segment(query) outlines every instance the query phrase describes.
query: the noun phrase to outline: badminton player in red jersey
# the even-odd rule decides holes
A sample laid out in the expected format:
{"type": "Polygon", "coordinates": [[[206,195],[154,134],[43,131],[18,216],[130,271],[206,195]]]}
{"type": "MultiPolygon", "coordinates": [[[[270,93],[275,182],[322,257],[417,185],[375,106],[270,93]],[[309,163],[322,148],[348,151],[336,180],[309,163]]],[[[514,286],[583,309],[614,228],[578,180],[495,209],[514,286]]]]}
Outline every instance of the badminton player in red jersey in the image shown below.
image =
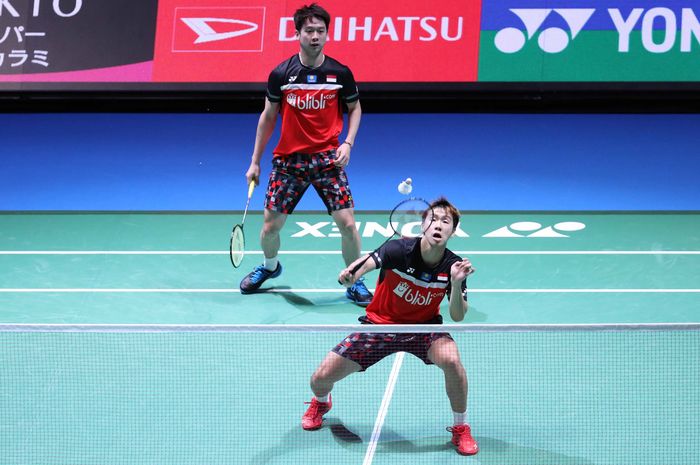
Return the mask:
{"type": "MultiPolygon", "coordinates": [[[[380,272],[374,298],[366,309],[366,315],[359,319],[365,324],[441,324],[440,303],[444,296],[448,295],[450,316],[455,321],[462,321],[468,309],[466,289],[466,277],[474,271],[469,260],[460,258],[445,246],[459,224],[460,212],[445,197],[434,201],[423,216],[424,225],[433,220],[422,237],[397,239],[388,242],[371,254],[369,259],[353,274],[354,263],[340,272],[339,280],[349,286],[365,273],[378,268],[380,272]]],[[[478,453],[478,446],[466,421],[467,395],[467,378],[456,343],[448,333],[352,333],[330,351],[311,377],[310,385],[314,395],[306,412],[302,418],[302,427],[308,431],[322,427],[323,416],[332,406],[330,393],[335,383],[355,372],[363,371],[388,355],[399,351],[412,353],[428,365],[434,364],[443,371],[446,390],[453,412],[454,424],[447,429],[452,433],[452,441],[461,455],[472,455],[478,453]]]]}
{"type": "MultiPolygon", "coordinates": [[[[329,13],[315,3],[298,9],[294,15],[296,35],[300,45],[299,52],[277,66],[269,75],[264,109],[259,119],[251,163],[246,173],[246,181],[259,183],[261,157],[275,127],[278,112],[282,115],[281,135],[277,146],[273,151],[273,168],[270,175],[265,199],[264,222],[261,233],[261,244],[264,255],[264,263],[258,266],[241,281],[240,287],[242,294],[257,292],[266,280],[280,275],[282,267],[278,260],[280,245],[279,232],[309,186],[313,186],[335,222],[341,235],[341,250],[346,265],[356,260],[360,254],[360,237],[354,220],[354,204],[345,169],[349,163],[351,152],[360,125],[361,111],[357,86],[349,68],[324,53],[330,19],[329,13]],[[348,108],[348,126],[346,138],[340,143],[339,138],[343,127],[343,105],[348,108]]],[[[359,305],[366,306],[373,297],[360,279],[347,289],[346,296],[359,305]]]]}

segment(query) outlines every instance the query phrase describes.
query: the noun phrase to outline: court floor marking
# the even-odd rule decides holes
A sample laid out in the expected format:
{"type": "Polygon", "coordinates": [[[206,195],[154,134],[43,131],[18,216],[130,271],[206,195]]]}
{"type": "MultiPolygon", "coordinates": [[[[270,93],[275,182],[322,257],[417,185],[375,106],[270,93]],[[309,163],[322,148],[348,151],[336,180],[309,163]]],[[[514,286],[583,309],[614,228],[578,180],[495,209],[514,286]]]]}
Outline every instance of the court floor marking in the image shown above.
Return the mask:
{"type": "Polygon", "coordinates": [[[402,365],[405,354],[404,352],[398,352],[395,357],[393,365],[376,419],[363,463],[363,465],[369,465],[372,463],[376,448],[392,397],[400,369],[402,365]]]}
{"type": "MultiPolygon", "coordinates": [[[[686,251],[670,250],[653,251],[649,250],[623,250],[619,251],[613,250],[586,250],[576,251],[572,250],[540,251],[526,251],[522,250],[510,251],[453,250],[454,253],[464,255],[700,255],[700,251],[690,250],[686,251]]],[[[54,251],[47,250],[5,251],[0,250],[0,255],[228,255],[229,251],[140,251],[136,250],[132,251],[97,250],[89,251],[68,251],[64,250],[54,251]]],[[[341,251],[337,250],[329,251],[307,250],[305,251],[280,251],[279,255],[340,255],[341,251]]],[[[263,251],[246,251],[245,255],[262,255],[263,251]]],[[[366,250],[361,253],[369,253],[374,250],[366,250]]]]}
{"type": "MultiPolygon", "coordinates": [[[[240,289],[214,288],[0,288],[0,293],[229,293],[233,294],[240,293],[240,289]]],[[[533,288],[475,289],[470,288],[469,293],[582,293],[700,293],[700,289],[682,288],[659,289],[653,288],[649,289],[601,288],[590,289],[582,288],[544,289],[533,288]]],[[[270,289],[259,293],[338,293],[345,292],[344,288],[302,288],[288,289],[270,289]]]]}

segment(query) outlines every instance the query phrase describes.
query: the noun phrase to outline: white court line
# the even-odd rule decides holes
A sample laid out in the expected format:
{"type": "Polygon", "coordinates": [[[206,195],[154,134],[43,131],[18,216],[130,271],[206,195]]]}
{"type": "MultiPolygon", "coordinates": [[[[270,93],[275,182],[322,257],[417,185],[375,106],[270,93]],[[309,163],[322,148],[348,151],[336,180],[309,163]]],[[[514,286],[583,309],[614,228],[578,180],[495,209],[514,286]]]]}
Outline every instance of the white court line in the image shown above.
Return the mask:
{"type": "MultiPolygon", "coordinates": [[[[212,288],[91,288],[0,288],[0,293],[228,293],[233,294],[240,293],[240,289],[212,288]]],[[[678,288],[661,289],[655,288],[649,289],[599,288],[593,289],[577,288],[559,289],[515,288],[509,289],[468,289],[469,294],[482,293],[700,293],[700,289],[678,288]]],[[[339,288],[324,289],[320,288],[299,288],[295,289],[271,289],[260,293],[344,293],[345,289],[339,288]]]]}
{"type": "Polygon", "coordinates": [[[405,352],[397,352],[393,365],[376,420],[374,426],[363,463],[363,465],[371,465],[376,449],[377,444],[391,400],[400,369],[405,355],[405,352]]]}
{"type": "MultiPolygon", "coordinates": [[[[651,251],[646,250],[636,251],[597,250],[583,251],[562,250],[558,251],[477,251],[455,250],[454,253],[462,255],[700,255],[700,251],[681,251],[673,250],[651,251]]],[[[65,250],[55,251],[46,250],[8,251],[0,251],[0,255],[227,255],[229,251],[140,251],[136,250],[128,251],[99,250],[89,251],[69,251],[65,250]]],[[[306,250],[307,251],[280,251],[279,255],[338,255],[342,252],[337,250],[329,251],[306,250]]],[[[245,251],[246,255],[262,255],[262,251],[245,251]]],[[[368,254],[371,250],[361,252],[368,254]]]]}

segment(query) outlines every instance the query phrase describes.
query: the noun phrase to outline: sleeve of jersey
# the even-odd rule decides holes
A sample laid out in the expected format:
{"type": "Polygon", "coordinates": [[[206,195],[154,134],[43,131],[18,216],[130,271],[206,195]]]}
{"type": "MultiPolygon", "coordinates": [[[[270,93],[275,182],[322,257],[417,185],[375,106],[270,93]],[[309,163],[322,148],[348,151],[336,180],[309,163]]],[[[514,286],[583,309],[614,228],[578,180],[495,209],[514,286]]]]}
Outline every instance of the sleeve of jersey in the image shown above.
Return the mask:
{"type": "Polygon", "coordinates": [[[276,103],[280,102],[282,98],[281,84],[282,76],[278,69],[274,69],[269,75],[268,80],[266,91],[266,95],[267,99],[271,102],[276,103]]]}
{"type": "Polygon", "coordinates": [[[359,100],[359,91],[356,82],[352,73],[349,68],[345,67],[343,73],[342,87],[341,94],[343,101],[347,103],[352,103],[359,100]]]}
{"type": "Polygon", "coordinates": [[[390,240],[378,249],[371,253],[371,257],[374,261],[377,269],[391,269],[395,267],[397,263],[397,261],[403,258],[405,253],[400,241],[396,240],[390,240]]]}

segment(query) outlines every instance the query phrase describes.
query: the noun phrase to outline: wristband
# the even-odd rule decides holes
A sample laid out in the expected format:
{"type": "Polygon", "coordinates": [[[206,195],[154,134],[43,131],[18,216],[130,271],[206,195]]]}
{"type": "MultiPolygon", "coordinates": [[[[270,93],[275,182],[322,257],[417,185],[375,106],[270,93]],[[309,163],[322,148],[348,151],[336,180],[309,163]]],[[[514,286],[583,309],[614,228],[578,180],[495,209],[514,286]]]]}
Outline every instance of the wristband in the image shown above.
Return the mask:
{"type": "Polygon", "coordinates": [[[352,149],[353,145],[353,144],[347,140],[345,140],[342,144],[341,142],[341,146],[343,144],[348,144],[352,149]]]}

